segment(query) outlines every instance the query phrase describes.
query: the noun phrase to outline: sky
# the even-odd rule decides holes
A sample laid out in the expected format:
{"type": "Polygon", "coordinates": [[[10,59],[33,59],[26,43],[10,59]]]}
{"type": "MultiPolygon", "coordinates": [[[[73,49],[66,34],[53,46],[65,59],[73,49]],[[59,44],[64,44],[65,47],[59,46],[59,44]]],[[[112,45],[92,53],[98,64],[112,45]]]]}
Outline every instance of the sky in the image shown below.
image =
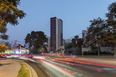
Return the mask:
{"type": "Polygon", "coordinates": [[[19,24],[15,26],[8,24],[7,27],[8,30],[6,34],[10,35],[8,41],[12,41],[17,40],[21,43],[24,44],[25,41],[24,40],[27,34],[30,33],[32,32],[30,31],[43,31],[49,38],[50,36],[50,19],[51,17],[55,17],[59,18],[63,20],[63,38],[66,39],[70,39],[74,37],[75,35],[79,35],[81,37],[82,30],[86,30],[88,26],[89,28],[90,23],[89,21],[94,19],[95,18],[102,17],[100,18],[106,19],[105,15],[108,11],[107,9],[109,4],[113,3],[116,0],[21,0],[21,2],[19,6],[18,7],[19,9],[24,11],[26,14],[26,16],[22,19],[20,20],[19,18],[19,24]]]}

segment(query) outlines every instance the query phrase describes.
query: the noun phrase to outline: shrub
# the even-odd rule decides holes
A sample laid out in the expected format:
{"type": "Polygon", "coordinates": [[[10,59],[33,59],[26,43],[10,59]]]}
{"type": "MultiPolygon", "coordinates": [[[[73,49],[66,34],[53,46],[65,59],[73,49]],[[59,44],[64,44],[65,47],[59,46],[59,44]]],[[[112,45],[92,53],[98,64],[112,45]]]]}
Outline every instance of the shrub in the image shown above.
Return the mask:
{"type": "Polygon", "coordinates": [[[84,50],[83,55],[98,55],[98,54],[95,50],[94,52],[92,51],[85,51],[84,50]]]}

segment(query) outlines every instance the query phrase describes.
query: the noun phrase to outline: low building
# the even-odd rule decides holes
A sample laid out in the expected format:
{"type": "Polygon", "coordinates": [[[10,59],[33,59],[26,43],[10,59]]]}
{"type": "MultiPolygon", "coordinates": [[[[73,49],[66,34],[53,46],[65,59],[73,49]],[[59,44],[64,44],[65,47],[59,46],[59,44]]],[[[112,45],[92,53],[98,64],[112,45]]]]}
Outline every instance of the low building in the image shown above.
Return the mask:
{"type": "Polygon", "coordinates": [[[11,50],[9,49],[5,50],[5,54],[29,54],[29,50],[24,48],[20,49],[19,51],[19,49],[15,49],[11,50]]]}

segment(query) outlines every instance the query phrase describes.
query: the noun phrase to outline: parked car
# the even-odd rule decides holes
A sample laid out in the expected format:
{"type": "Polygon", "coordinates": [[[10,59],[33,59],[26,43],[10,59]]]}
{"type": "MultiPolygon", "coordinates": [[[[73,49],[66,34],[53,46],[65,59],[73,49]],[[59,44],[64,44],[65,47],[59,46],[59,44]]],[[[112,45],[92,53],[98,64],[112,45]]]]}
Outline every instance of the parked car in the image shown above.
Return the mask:
{"type": "Polygon", "coordinates": [[[8,56],[4,54],[2,54],[1,53],[0,58],[6,58],[8,56]]]}
{"type": "Polygon", "coordinates": [[[32,53],[27,56],[30,58],[34,57],[33,56],[33,54],[32,53]]]}

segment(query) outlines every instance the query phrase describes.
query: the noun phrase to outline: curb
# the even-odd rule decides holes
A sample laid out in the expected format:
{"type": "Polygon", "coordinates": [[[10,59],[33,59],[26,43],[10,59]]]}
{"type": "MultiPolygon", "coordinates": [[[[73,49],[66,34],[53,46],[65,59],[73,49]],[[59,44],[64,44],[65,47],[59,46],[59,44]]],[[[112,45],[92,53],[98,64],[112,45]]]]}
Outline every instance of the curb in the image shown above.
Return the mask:
{"type": "Polygon", "coordinates": [[[24,62],[27,66],[30,72],[30,77],[38,77],[38,76],[34,69],[28,64],[24,62]]]}

